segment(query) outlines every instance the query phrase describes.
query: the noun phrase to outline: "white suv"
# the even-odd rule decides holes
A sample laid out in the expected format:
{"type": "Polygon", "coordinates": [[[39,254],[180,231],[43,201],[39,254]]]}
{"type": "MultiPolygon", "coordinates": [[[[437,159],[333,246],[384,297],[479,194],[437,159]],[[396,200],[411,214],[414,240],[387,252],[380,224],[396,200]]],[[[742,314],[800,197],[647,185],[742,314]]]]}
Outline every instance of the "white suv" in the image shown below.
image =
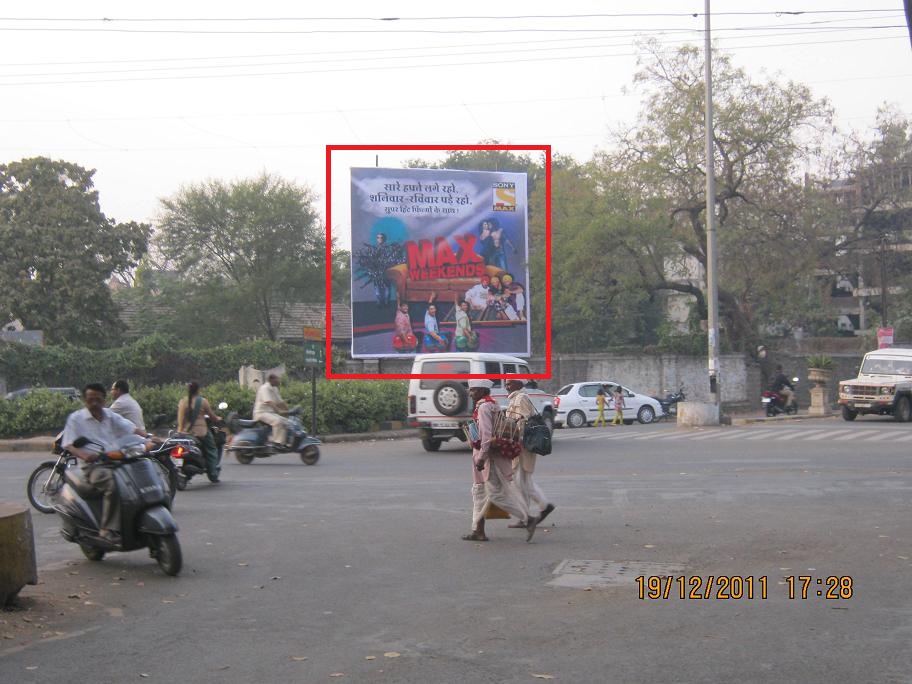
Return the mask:
{"type": "Polygon", "coordinates": [[[852,421],[859,415],[871,414],[882,415],[892,415],[897,422],[908,422],[912,417],[912,350],[900,348],[886,348],[869,352],[865,355],[857,378],[839,382],[839,402],[844,420],[852,421]]]}
{"type": "MultiPolygon", "coordinates": [[[[507,375],[517,375],[528,378],[530,371],[526,360],[507,355],[487,353],[435,353],[416,355],[411,371],[413,375],[441,375],[448,379],[411,379],[409,383],[408,400],[408,425],[421,429],[422,444],[427,451],[437,451],[442,443],[454,437],[466,441],[462,425],[471,418],[472,410],[467,388],[469,381],[457,379],[462,375],[483,375],[495,382],[490,395],[502,406],[506,404],[507,392],[502,378],[507,375]]],[[[552,396],[534,387],[527,387],[526,392],[549,426],[553,428],[554,412],[552,396]]]]}

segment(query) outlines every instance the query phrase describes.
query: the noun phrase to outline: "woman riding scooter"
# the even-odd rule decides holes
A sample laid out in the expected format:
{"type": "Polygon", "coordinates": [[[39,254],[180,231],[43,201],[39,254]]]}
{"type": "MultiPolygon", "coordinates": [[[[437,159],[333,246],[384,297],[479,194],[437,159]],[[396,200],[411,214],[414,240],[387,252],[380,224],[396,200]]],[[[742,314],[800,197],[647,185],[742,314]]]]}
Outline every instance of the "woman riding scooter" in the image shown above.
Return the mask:
{"type": "Polygon", "coordinates": [[[199,394],[200,388],[198,383],[194,381],[187,384],[188,394],[180,400],[177,411],[179,432],[191,434],[195,437],[206,460],[207,478],[214,483],[219,482],[220,464],[220,459],[217,445],[207,423],[207,417],[216,422],[222,422],[222,418],[214,413],[208,401],[199,394]]]}

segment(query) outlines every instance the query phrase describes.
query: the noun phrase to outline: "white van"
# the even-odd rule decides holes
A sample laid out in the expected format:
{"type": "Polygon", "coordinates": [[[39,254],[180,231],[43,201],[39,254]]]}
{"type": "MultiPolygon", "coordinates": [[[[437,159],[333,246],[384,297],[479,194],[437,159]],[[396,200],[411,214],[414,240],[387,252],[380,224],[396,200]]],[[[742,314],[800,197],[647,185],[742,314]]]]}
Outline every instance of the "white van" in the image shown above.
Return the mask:
{"type": "MultiPolygon", "coordinates": [[[[410,427],[420,428],[422,443],[426,451],[437,451],[442,443],[454,437],[466,441],[462,425],[471,418],[473,408],[468,393],[468,381],[457,379],[462,375],[483,375],[495,382],[490,395],[502,406],[506,405],[507,393],[503,379],[507,375],[516,375],[527,378],[530,373],[528,362],[517,357],[490,353],[434,353],[416,355],[410,374],[426,374],[444,375],[451,379],[411,379],[409,383],[408,400],[408,423],[410,427]]],[[[526,387],[526,392],[549,426],[553,428],[554,416],[553,396],[533,387],[526,387]]]]}

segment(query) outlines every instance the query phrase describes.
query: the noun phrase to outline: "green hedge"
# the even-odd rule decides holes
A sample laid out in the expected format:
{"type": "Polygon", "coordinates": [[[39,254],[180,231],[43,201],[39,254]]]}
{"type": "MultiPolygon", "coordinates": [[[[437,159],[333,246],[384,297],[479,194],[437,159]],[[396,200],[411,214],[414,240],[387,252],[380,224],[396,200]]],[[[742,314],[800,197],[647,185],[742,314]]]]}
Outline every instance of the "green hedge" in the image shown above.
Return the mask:
{"type": "Polygon", "coordinates": [[[204,384],[237,379],[240,366],[249,365],[264,369],[284,364],[290,375],[305,373],[304,348],[288,344],[261,340],[201,349],[182,349],[178,338],[156,334],[120,348],[100,350],[71,346],[32,346],[0,341],[0,373],[11,390],[29,386],[73,386],[79,388],[89,382],[101,382],[107,385],[120,378],[125,378],[132,384],[149,386],[196,380],[204,384]]]}
{"type": "MultiPolygon", "coordinates": [[[[317,433],[321,434],[370,431],[380,422],[406,419],[407,383],[403,381],[337,381],[317,380],[317,433]]],[[[54,433],[62,429],[67,415],[82,405],[61,395],[39,390],[18,401],[0,400],[0,438],[24,437],[29,435],[54,433]]],[[[158,386],[136,387],[130,392],[142,407],[147,425],[150,429],[157,416],[162,418],[164,425],[175,425],[177,404],[187,389],[182,383],[158,386]]],[[[202,393],[215,408],[223,400],[230,406],[222,415],[235,412],[244,417],[251,417],[254,391],[239,386],[236,382],[222,382],[203,386],[202,393]]],[[[301,405],[303,423],[310,429],[311,417],[311,382],[284,382],[280,390],[288,405],[301,405]]]]}

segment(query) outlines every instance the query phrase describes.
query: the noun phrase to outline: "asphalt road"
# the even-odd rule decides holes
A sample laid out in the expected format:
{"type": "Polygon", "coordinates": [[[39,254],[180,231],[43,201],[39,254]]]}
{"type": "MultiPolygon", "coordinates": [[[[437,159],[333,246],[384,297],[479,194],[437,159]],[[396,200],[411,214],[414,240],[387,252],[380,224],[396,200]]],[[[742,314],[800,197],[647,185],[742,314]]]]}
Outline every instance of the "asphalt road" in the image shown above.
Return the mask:
{"type": "MultiPolygon", "coordinates": [[[[24,610],[0,613],[0,680],[14,682],[102,681],[283,682],[528,682],[549,679],[565,682],[912,682],[912,604],[907,589],[912,571],[912,426],[867,417],[850,424],[837,419],[686,430],[668,424],[557,431],[554,454],[540,459],[536,478],[558,508],[530,545],[503,521],[489,521],[490,543],[462,542],[470,520],[470,453],[451,444],[429,455],[413,440],[324,445],[322,462],[309,468],[287,455],[245,466],[227,462],[220,486],[196,480],[174,502],[185,563],[179,578],[165,577],[144,551],[111,555],[99,564],[86,561],[77,547],[60,539],[55,517],[33,512],[42,584],[22,590],[24,610]],[[640,599],[638,576],[670,576],[657,589],[668,598],[640,599]],[[744,598],[723,598],[740,585],[744,598]]],[[[0,500],[23,502],[25,480],[43,454],[0,454],[0,500]]]]}

